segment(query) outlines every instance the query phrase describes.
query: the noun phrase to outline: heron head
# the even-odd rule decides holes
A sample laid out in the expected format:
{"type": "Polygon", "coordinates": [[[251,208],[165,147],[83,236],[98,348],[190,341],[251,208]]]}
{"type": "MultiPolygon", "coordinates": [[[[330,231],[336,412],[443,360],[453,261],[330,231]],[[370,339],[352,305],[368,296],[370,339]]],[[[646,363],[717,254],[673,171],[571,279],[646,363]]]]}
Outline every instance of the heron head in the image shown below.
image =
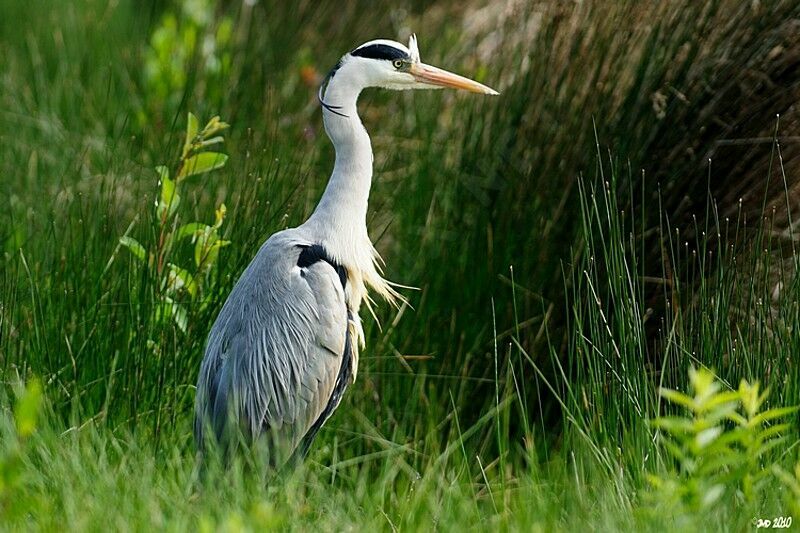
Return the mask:
{"type": "Polygon", "coordinates": [[[330,75],[336,75],[340,72],[344,73],[363,88],[378,87],[396,90],[449,88],[462,89],[478,93],[497,95],[497,91],[480,83],[461,76],[421,62],[416,37],[412,35],[407,46],[395,41],[382,39],[367,42],[345,55],[330,75]]]}

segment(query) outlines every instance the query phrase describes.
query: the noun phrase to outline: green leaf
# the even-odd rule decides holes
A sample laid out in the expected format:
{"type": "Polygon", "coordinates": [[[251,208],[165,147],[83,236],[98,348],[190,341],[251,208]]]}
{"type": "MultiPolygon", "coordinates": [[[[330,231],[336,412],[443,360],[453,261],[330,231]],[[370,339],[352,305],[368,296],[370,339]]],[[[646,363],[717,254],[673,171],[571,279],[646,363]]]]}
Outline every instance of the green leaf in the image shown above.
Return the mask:
{"type": "Polygon", "coordinates": [[[715,440],[723,432],[722,428],[718,426],[715,426],[704,430],[700,432],[696,435],[695,440],[696,445],[700,448],[705,448],[715,440]]]}
{"type": "Polygon", "coordinates": [[[137,241],[133,238],[128,236],[124,236],[119,239],[120,244],[126,247],[135,257],[141,261],[145,261],[146,252],[143,246],[137,241]]]}
{"type": "Polygon", "coordinates": [[[692,432],[693,428],[693,423],[691,419],[676,417],[659,417],[652,422],[652,425],[657,428],[665,430],[673,434],[686,434],[692,432]]]}
{"type": "Polygon", "coordinates": [[[16,402],[14,408],[14,417],[17,434],[22,438],[27,438],[35,431],[39,415],[43,402],[42,386],[38,379],[33,378],[26,385],[18,390],[16,402]]]}
{"type": "Polygon", "coordinates": [[[712,506],[724,493],[724,486],[718,484],[712,486],[705,491],[702,495],[702,503],[704,507],[712,506]]]}
{"type": "Polygon", "coordinates": [[[161,201],[166,204],[170,204],[176,196],[176,191],[175,182],[167,177],[165,177],[160,180],[161,182],[161,201]]]}
{"type": "Polygon", "coordinates": [[[167,176],[162,173],[162,177],[160,181],[161,187],[160,200],[156,208],[158,219],[160,221],[164,221],[175,213],[180,203],[181,199],[176,190],[176,182],[172,180],[167,176]]]}
{"type": "Polygon", "coordinates": [[[797,405],[792,407],[774,408],[761,413],[752,418],[749,423],[752,426],[760,425],[761,423],[791,414],[798,410],[797,405]]]}
{"type": "Polygon", "coordinates": [[[203,235],[199,236],[195,244],[194,253],[195,265],[199,268],[201,267],[204,261],[206,254],[206,250],[208,245],[213,237],[213,231],[211,232],[207,232],[203,235]]]}
{"type": "Polygon", "coordinates": [[[186,333],[188,321],[188,314],[185,307],[171,298],[165,296],[164,301],[164,308],[167,314],[171,316],[175,323],[182,332],[186,333]]]}
{"type": "Polygon", "coordinates": [[[204,128],[201,136],[205,139],[210,137],[223,130],[228,128],[230,126],[228,124],[220,120],[220,116],[213,116],[209,121],[204,128]]]}
{"type": "Polygon", "coordinates": [[[749,434],[748,430],[740,427],[736,427],[731,429],[726,430],[717,440],[715,445],[727,447],[736,443],[740,442],[745,439],[748,434],[749,434]]]}
{"type": "Polygon", "coordinates": [[[181,201],[180,195],[174,194],[172,198],[171,202],[166,202],[160,199],[156,206],[156,213],[158,221],[165,221],[176,212],[181,201]]]}
{"type": "Polygon", "coordinates": [[[223,222],[227,212],[227,208],[223,202],[219,207],[219,208],[215,210],[215,223],[214,228],[220,228],[223,222]]]}
{"type": "Polygon", "coordinates": [[[720,384],[716,381],[716,377],[713,372],[706,368],[697,369],[690,366],[689,373],[690,384],[695,393],[695,401],[697,405],[703,405],[707,399],[714,395],[720,389],[720,384]]]}
{"type": "Polygon", "coordinates": [[[224,142],[224,138],[221,136],[217,136],[204,140],[197,144],[197,148],[203,148],[224,142]]]}
{"type": "Polygon", "coordinates": [[[216,152],[204,152],[195,155],[185,160],[177,177],[178,181],[187,177],[207,172],[221,168],[227,163],[228,156],[224,154],[216,152]]]}
{"type": "Polygon", "coordinates": [[[170,271],[168,277],[168,287],[172,290],[177,291],[184,289],[194,298],[197,292],[197,287],[193,277],[188,271],[172,263],[168,263],[168,267],[170,271]]]}
{"type": "Polygon", "coordinates": [[[664,388],[659,388],[659,394],[670,402],[678,404],[683,406],[690,410],[694,411],[695,409],[694,400],[690,397],[678,391],[670,389],[664,388]]]}
{"type": "Polygon", "coordinates": [[[205,254],[205,239],[198,239],[195,245],[194,253],[195,265],[199,268],[202,266],[205,254]]]}
{"type": "Polygon", "coordinates": [[[800,476],[796,478],[776,464],[772,464],[771,469],[773,474],[785,485],[800,498],[800,476]]]}
{"type": "Polygon", "coordinates": [[[169,171],[168,167],[161,165],[155,167],[155,169],[158,174],[160,182],[166,179],[169,179],[169,171]]]}
{"type": "Polygon", "coordinates": [[[196,116],[191,111],[188,115],[186,134],[186,137],[182,154],[182,159],[186,158],[192,149],[193,144],[198,132],[199,122],[196,116]]]}
{"type": "Polygon", "coordinates": [[[774,448],[787,442],[787,437],[779,437],[771,439],[758,448],[757,452],[757,456],[761,456],[766,454],[774,448]]]}
{"type": "Polygon", "coordinates": [[[172,263],[168,263],[167,266],[169,268],[168,281],[168,287],[174,290],[178,290],[184,287],[190,275],[186,270],[172,263]]]}
{"type": "Polygon", "coordinates": [[[673,457],[683,462],[687,460],[686,454],[679,444],[674,441],[670,438],[666,436],[662,435],[660,441],[661,443],[673,457]]]}
{"type": "Polygon", "coordinates": [[[206,231],[212,228],[204,223],[194,222],[182,225],[176,232],[176,239],[179,240],[189,237],[193,237],[199,232],[206,231]]]}
{"type": "Polygon", "coordinates": [[[747,426],[748,421],[745,417],[738,413],[734,412],[728,415],[727,418],[738,425],[743,426],[747,426]]]}
{"type": "Polygon", "coordinates": [[[665,481],[661,478],[656,475],[648,473],[645,473],[645,477],[647,481],[653,488],[658,489],[665,485],[665,481]]]}
{"type": "Polygon", "coordinates": [[[757,382],[751,385],[750,383],[743,379],[740,383],[738,391],[744,408],[749,417],[754,416],[758,411],[762,402],[766,397],[767,392],[765,391],[764,395],[759,396],[759,392],[760,384],[757,382]]]}
{"type": "Polygon", "coordinates": [[[173,304],[173,318],[176,324],[180,330],[184,333],[186,333],[188,321],[188,315],[185,307],[177,303],[173,304]]]}
{"type": "Polygon", "coordinates": [[[744,463],[745,459],[742,454],[733,452],[730,448],[724,448],[717,450],[715,447],[714,453],[707,457],[708,452],[704,455],[704,459],[702,465],[698,470],[697,474],[712,477],[710,476],[718,475],[721,471],[726,469],[731,470],[744,463]]]}
{"type": "Polygon", "coordinates": [[[731,410],[736,408],[736,404],[739,399],[739,393],[734,391],[726,391],[715,394],[706,401],[702,407],[705,411],[709,411],[713,409],[731,410]]]}
{"type": "Polygon", "coordinates": [[[195,260],[198,268],[209,268],[216,263],[220,249],[230,244],[230,241],[220,240],[215,233],[213,233],[205,239],[199,239],[195,248],[195,260]]]}
{"type": "MultiPolygon", "coordinates": [[[[709,426],[717,423],[722,420],[728,420],[735,417],[738,406],[738,402],[727,402],[715,406],[711,409],[707,409],[708,403],[704,405],[702,409],[698,411],[698,414],[706,413],[706,415],[698,420],[704,420],[709,426]]],[[[713,403],[714,398],[710,399],[713,403]]],[[[725,393],[721,393],[720,396],[725,393]]]]}
{"type": "Polygon", "coordinates": [[[758,441],[763,442],[767,441],[767,440],[790,430],[792,424],[786,423],[778,424],[765,429],[759,432],[756,437],[758,441]]]}

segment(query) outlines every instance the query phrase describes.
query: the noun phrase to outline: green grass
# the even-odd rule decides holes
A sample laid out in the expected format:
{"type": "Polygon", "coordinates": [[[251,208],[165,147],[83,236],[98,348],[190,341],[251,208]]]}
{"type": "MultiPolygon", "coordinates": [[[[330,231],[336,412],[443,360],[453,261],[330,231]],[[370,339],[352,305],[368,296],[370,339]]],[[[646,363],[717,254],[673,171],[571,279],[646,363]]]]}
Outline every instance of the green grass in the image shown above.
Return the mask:
{"type": "MultiPolygon", "coordinates": [[[[733,480],[712,509],[675,505],[649,487],[648,474],[668,476],[681,470],[647,420],[679,412],[658,396],[660,386],[686,391],[689,366],[713,368],[722,383],[735,390],[743,378],[771,388],[767,408],[796,405],[800,396],[799,265],[791,226],[797,165],[777,142],[725,146],[719,139],[794,136],[791,116],[776,129],[775,114],[789,112],[798,77],[782,67],[796,49],[791,24],[800,14],[793,2],[733,3],[543,2],[509,16],[479,15],[455,2],[378,9],[364,1],[337,8],[311,4],[245,7],[239,2],[209,2],[212,33],[227,17],[232,35],[218,51],[220,70],[209,69],[200,52],[189,54],[178,90],[147,80],[152,34],[178,3],[0,1],[0,195],[8,200],[0,218],[0,524],[6,529],[223,529],[494,530],[655,529],[705,526],[735,531],[749,529],[752,518],[800,515],[788,484],[772,474],[752,498],[733,480]],[[194,386],[208,329],[238,276],[269,233],[301,223],[312,210],[329,176],[333,154],[321,125],[313,73],[323,75],[348,48],[377,36],[404,37],[409,27],[417,33],[424,60],[474,77],[502,91],[496,99],[444,93],[365,93],[359,106],[375,147],[375,172],[368,225],[391,280],[420,288],[406,292],[412,307],[377,306],[382,328],[367,318],[367,342],[357,381],[318,438],[304,467],[284,478],[266,483],[254,457],[198,482],[191,432],[194,386]],[[217,204],[229,207],[222,238],[229,240],[202,304],[190,305],[187,332],[154,317],[159,279],[118,244],[127,231],[149,249],[158,239],[152,206],[158,192],[155,165],[178,162],[186,112],[226,119],[227,166],[183,185],[180,220],[212,223],[217,204]],[[42,383],[44,403],[32,434],[23,436],[12,414],[17,385],[35,378],[42,383]]],[[[784,442],[759,460],[759,468],[791,470],[798,461],[799,424],[794,414],[784,442]]],[[[174,257],[185,265],[191,250],[178,248],[174,257]]]]}

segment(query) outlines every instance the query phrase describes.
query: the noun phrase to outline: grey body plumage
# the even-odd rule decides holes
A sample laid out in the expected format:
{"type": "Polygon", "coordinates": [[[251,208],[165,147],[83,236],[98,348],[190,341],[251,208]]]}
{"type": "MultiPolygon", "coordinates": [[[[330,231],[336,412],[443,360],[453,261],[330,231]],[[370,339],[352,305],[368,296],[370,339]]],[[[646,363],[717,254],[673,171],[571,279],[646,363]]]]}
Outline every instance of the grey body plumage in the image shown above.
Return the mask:
{"type": "Polygon", "coordinates": [[[282,464],[316,425],[317,429],[332,412],[334,405],[326,411],[345,361],[345,349],[348,343],[348,311],[345,303],[344,286],[335,266],[322,259],[303,267],[297,264],[304,249],[316,244],[301,229],[295,228],[276,233],[268,239],[240,278],[222,309],[210,333],[198,383],[195,436],[202,447],[206,442],[205,431],[212,430],[217,442],[226,447],[237,430],[248,440],[263,434],[270,439],[268,448],[277,454],[269,460],[276,464],[282,464]]]}

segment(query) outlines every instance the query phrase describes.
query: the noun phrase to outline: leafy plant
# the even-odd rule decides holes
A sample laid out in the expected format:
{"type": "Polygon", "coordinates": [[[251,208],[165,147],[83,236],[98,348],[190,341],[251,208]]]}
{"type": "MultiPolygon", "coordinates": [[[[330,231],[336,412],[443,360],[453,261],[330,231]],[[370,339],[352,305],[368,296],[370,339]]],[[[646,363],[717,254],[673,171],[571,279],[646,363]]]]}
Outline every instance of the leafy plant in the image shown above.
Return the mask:
{"type": "MultiPolygon", "coordinates": [[[[177,10],[165,12],[152,34],[144,59],[144,79],[147,89],[148,113],[158,116],[165,109],[173,108],[179,104],[190,83],[194,84],[191,91],[195,98],[204,98],[217,104],[222,95],[222,80],[229,73],[232,55],[230,49],[233,33],[233,21],[228,17],[223,17],[217,22],[214,16],[216,3],[209,0],[180,0],[177,10]]],[[[147,121],[143,114],[139,119],[147,121]]]]}
{"type": "Polygon", "coordinates": [[[36,379],[32,379],[26,385],[21,383],[16,386],[16,399],[13,410],[13,424],[11,428],[3,428],[3,433],[10,433],[3,436],[3,444],[0,455],[0,515],[7,511],[10,499],[24,497],[22,488],[24,484],[23,473],[23,451],[30,437],[35,433],[43,403],[43,396],[41,383],[36,379]]]}
{"type": "Polygon", "coordinates": [[[790,515],[795,516],[800,516],[800,463],[797,464],[791,474],[778,465],[772,465],[772,473],[783,483],[787,490],[785,494],[785,501],[790,515]]]}
{"type": "Polygon", "coordinates": [[[779,423],[779,420],[797,411],[797,407],[783,407],[761,410],[769,393],[768,389],[760,392],[758,383],[750,384],[742,379],[738,392],[742,413],[733,413],[732,418],[737,425],[736,429],[738,436],[737,442],[744,458],[744,469],[741,488],[746,499],[752,501],[759,494],[765,483],[770,478],[771,470],[768,466],[763,464],[763,459],[769,451],[781,444],[785,444],[791,424],[787,422],[779,423]]]}
{"type": "Polygon", "coordinates": [[[178,209],[181,202],[180,188],[187,178],[225,167],[228,155],[208,149],[223,142],[224,138],[219,134],[229,126],[215,115],[201,130],[196,116],[189,112],[185,138],[179,162],[172,177],[167,166],[156,166],[159,182],[160,192],[155,205],[155,233],[158,237],[153,248],[149,251],[133,237],[126,235],[120,238],[120,243],[130,251],[134,258],[155,272],[158,283],[157,290],[158,304],[155,308],[155,319],[161,322],[171,318],[182,331],[186,332],[187,320],[187,309],[180,301],[186,299],[203,307],[204,295],[208,288],[208,280],[218,261],[220,250],[231,242],[221,238],[219,233],[226,215],[226,207],[223,202],[215,211],[215,222],[210,225],[200,222],[179,223],[178,209]],[[182,266],[172,261],[171,257],[176,244],[189,240],[193,246],[193,266],[182,266]]]}
{"type": "Polygon", "coordinates": [[[761,391],[758,383],[751,384],[742,379],[738,390],[726,390],[711,371],[705,368],[697,369],[689,369],[690,395],[669,389],[660,389],[660,396],[689,412],[684,416],[663,416],[654,420],[651,425],[658,429],[661,444],[675,461],[676,469],[669,468],[665,476],[650,475],[649,479],[661,504],[676,507],[678,515],[702,512],[718,502],[723,495],[732,491],[740,502],[756,503],[767,481],[773,478],[774,467],[763,462],[769,451],[785,442],[790,427],[790,423],[778,423],[780,419],[796,411],[797,407],[762,409],[770,391],[761,391]]]}

